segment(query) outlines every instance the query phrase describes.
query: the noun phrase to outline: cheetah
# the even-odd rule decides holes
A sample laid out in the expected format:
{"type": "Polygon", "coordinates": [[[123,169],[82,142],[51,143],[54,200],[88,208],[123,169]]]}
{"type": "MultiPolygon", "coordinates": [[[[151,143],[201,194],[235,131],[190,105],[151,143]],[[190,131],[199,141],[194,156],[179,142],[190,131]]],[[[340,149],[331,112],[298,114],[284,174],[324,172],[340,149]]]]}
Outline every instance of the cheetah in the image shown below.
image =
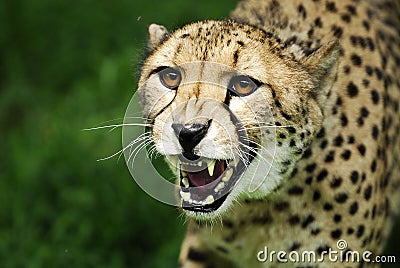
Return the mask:
{"type": "Polygon", "coordinates": [[[179,258],[179,267],[378,267],[378,263],[359,261],[338,263],[325,259],[321,262],[284,262],[276,259],[265,262],[259,259],[264,249],[289,252],[314,251],[318,259],[330,249],[338,250],[338,240],[347,243],[345,250],[381,254],[399,204],[400,158],[400,5],[398,1],[357,0],[242,0],[227,20],[211,20],[192,23],[170,32],[164,27],[156,24],[149,25],[148,53],[140,67],[139,92],[144,116],[150,125],[149,131],[155,150],[167,158],[176,176],[176,198],[182,212],[188,218],[188,227],[179,258]]]}

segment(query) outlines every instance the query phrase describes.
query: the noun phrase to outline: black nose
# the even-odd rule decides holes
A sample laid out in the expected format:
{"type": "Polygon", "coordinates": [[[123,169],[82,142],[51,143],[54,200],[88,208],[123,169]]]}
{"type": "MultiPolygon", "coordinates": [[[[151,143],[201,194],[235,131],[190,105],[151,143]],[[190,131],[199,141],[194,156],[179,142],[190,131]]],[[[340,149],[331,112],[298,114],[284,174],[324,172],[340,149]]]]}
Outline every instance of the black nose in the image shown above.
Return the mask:
{"type": "Polygon", "coordinates": [[[204,137],[206,135],[210,125],[211,121],[206,124],[197,124],[199,123],[189,124],[185,125],[177,123],[172,123],[172,127],[182,147],[184,155],[188,155],[190,160],[194,160],[189,156],[194,156],[193,151],[194,148],[204,137]]]}

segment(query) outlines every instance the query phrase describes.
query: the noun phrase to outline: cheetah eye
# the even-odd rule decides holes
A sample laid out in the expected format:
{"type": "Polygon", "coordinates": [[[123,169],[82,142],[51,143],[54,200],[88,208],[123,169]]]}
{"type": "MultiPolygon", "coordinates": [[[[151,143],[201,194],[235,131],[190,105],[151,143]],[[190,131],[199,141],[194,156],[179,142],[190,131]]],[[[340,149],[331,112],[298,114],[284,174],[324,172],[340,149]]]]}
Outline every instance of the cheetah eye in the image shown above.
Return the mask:
{"type": "Polygon", "coordinates": [[[234,76],[230,81],[228,88],[233,91],[233,92],[239,96],[245,96],[249,95],[255,91],[259,86],[260,83],[248,77],[243,75],[238,75],[240,76],[234,76]]]}
{"type": "Polygon", "coordinates": [[[166,88],[174,90],[178,87],[181,81],[181,74],[179,70],[172,68],[167,68],[159,72],[159,75],[160,81],[166,88]]]}

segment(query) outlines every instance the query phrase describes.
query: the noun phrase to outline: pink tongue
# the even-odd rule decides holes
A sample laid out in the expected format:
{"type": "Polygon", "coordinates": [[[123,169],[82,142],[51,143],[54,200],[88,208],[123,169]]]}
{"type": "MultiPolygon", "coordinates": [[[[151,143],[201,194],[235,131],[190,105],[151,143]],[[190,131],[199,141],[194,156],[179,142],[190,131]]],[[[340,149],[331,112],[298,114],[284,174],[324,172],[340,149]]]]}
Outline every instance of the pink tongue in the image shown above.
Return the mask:
{"type": "Polygon", "coordinates": [[[209,174],[207,167],[203,170],[198,172],[187,172],[188,177],[190,181],[193,185],[197,187],[206,185],[216,180],[225,170],[224,164],[224,160],[217,160],[215,164],[214,171],[213,175],[211,177],[209,174]]]}

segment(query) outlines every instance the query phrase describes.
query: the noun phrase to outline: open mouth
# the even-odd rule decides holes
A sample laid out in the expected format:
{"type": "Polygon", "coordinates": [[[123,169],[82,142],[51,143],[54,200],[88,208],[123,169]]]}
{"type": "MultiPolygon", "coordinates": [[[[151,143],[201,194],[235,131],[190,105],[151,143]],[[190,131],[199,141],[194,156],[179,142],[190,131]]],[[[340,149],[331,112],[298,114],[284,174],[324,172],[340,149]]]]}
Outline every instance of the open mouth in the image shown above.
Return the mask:
{"type": "Polygon", "coordinates": [[[191,161],[179,156],[180,160],[179,166],[180,170],[180,183],[181,189],[180,194],[182,201],[182,208],[186,210],[200,212],[211,212],[219,208],[226,199],[238,180],[238,165],[239,161],[232,159],[213,159],[201,157],[197,160],[191,161]]]}

